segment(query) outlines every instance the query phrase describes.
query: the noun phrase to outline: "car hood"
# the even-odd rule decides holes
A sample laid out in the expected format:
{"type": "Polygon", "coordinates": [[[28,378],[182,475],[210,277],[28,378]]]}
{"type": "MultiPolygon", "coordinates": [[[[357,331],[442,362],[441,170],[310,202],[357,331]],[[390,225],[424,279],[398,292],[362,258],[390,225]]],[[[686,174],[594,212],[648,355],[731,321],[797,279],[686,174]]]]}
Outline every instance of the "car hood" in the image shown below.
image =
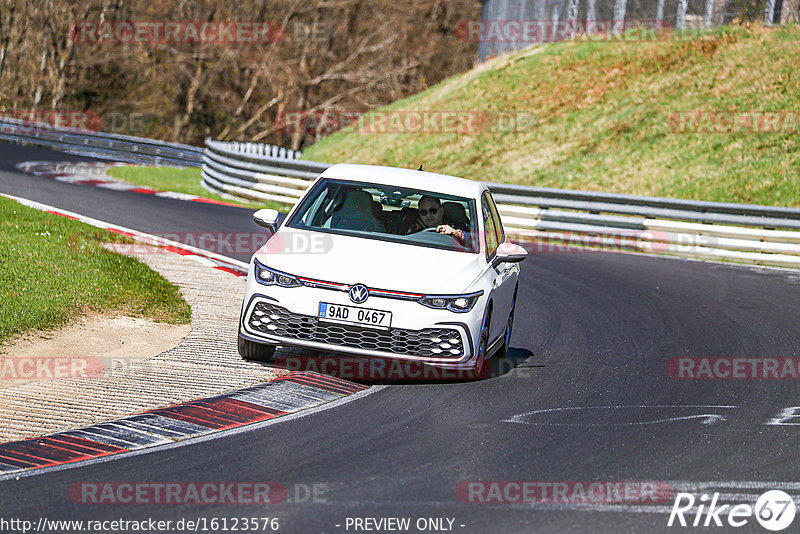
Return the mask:
{"type": "Polygon", "coordinates": [[[480,255],[377,240],[287,228],[282,228],[261,248],[254,254],[255,258],[268,267],[294,275],[350,285],[361,283],[373,288],[429,294],[459,294],[465,292],[480,273],[480,255]]]}

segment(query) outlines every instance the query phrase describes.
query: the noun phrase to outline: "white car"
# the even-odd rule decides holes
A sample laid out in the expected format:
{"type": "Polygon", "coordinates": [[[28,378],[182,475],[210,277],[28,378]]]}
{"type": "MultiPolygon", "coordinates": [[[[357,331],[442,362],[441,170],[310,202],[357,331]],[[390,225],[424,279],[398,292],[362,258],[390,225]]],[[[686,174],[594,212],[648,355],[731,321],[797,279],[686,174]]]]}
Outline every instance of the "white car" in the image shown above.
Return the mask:
{"type": "Polygon", "coordinates": [[[478,371],[493,353],[505,354],[511,337],[521,261],[527,256],[524,248],[507,241],[493,197],[484,183],[424,171],[364,165],[340,164],[328,168],[310,187],[277,230],[277,211],[260,209],[254,216],[256,222],[274,232],[270,239],[251,259],[239,327],[238,351],[244,359],[269,361],[278,345],[410,361],[442,368],[478,371]],[[439,219],[433,227],[428,224],[434,216],[439,219]]]}

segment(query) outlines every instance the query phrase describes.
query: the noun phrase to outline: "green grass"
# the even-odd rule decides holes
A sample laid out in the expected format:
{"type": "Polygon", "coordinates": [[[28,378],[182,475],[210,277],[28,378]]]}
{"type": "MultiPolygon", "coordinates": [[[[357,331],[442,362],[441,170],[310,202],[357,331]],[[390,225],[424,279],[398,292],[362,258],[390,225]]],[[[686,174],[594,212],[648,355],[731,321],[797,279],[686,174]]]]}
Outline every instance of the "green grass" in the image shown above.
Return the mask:
{"type": "Polygon", "coordinates": [[[182,168],[178,167],[124,166],[109,168],[108,175],[132,184],[150,187],[159,190],[190,194],[234,204],[243,207],[254,209],[270,208],[286,212],[291,207],[279,203],[267,201],[263,202],[238,200],[233,200],[211,192],[204,188],[201,184],[201,168],[197,167],[182,168]]]}
{"type": "Polygon", "coordinates": [[[86,311],[113,312],[177,324],[190,323],[191,310],[176,286],[138,260],[108,251],[100,246],[100,241],[121,242],[120,236],[62,217],[41,212],[0,197],[0,294],[0,344],[7,343],[20,334],[33,330],[48,330],[62,326],[86,311]]]}
{"type": "Polygon", "coordinates": [[[549,44],[495,59],[384,109],[398,110],[455,110],[532,115],[535,123],[516,132],[494,126],[479,134],[347,133],[338,131],[305,150],[304,159],[333,162],[355,162],[414,168],[422,164],[427,170],[487,181],[693,199],[800,207],[800,127],[779,133],[677,133],[670,113],[703,110],[714,112],[754,112],[787,111],[800,113],[800,70],[796,69],[800,50],[800,29],[795,25],[775,29],[727,27],[672,38],[670,33],[650,42],[566,42],[549,44]]]}

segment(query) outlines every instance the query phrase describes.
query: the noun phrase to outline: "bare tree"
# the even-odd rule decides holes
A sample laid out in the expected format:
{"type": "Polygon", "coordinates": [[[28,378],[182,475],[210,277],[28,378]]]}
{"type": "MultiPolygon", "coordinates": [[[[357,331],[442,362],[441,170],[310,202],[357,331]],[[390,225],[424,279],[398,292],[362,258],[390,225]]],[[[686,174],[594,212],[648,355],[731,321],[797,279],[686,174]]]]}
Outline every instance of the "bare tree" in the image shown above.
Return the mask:
{"type": "Polygon", "coordinates": [[[328,113],[365,111],[415,93],[444,78],[470,68],[475,60],[475,44],[459,38],[458,23],[479,18],[480,0],[370,0],[243,0],[237,3],[214,0],[36,0],[0,2],[0,107],[18,109],[79,109],[105,114],[146,114],[144,125],[136,134],[198,144],[206,136],[243,140],[257,139],[299,147],[317,138],[321,131],[278,129],[276,119],[284,111],[328,113]],[[94,42],[70,33],[70,27],[127,21],[238,21],[269,23],[277,29],[285,28],[285,34],[276,33],[268,43],[169,41],[94,42]]]}

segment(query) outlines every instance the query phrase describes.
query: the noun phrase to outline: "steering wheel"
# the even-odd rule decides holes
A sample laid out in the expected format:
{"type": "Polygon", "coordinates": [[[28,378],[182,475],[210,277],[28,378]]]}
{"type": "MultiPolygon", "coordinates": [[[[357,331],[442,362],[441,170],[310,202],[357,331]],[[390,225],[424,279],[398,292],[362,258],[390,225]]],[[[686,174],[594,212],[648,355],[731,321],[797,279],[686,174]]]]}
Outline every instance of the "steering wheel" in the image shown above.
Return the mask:
{"type": "Polygon", "coordinates": [[[430,233],[434,233],[440,235],[444,237],[448,237],[452,239],[458,243],[460,243],[459,239],[455,235],[447,234],[442,233],[437,231],[437,227],[429,227],[415,233],[417,234],[430,233]]]}

